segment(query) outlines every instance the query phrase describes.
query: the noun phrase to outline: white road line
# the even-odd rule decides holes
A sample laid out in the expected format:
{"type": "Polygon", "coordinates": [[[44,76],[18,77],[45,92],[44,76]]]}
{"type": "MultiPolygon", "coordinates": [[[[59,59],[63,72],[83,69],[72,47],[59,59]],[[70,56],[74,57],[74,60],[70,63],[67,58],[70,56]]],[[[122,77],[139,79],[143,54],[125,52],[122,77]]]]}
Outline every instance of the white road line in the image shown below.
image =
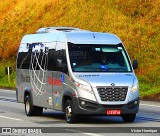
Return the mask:
{"type": "Polygon", "coordinates": [[[143,104],[139,104],[143,106],[156,107],[160,108],[160,106],[154,105],[143,104]]]}
{"type": "Polygon", "coordinates": [[[81,133],[83,134],[91,136],[102,136],[102,135],[91,133],[81,133]]]}
{"type": "Polygon", "coordinates": [[[0,118],[10,119],[12,120],[23,121],[21,119],[13,118],[5,116],[0,116],[0,118]]]}
{"type": "Polygon", "coordinates": [[[0,89],[0,91],[7,92],[17,92],[14,90],[12,90],[0,89]]]}
{"type": "Polygon", "coordinates": [[[69,131],[75,133],[73,132],[78,133],[80,133],[85,135],[94,136],[104,136],[102,135],[101,135],[93,133],[85,133],[82,131],[70,129],[63,129],[69,131]]]}

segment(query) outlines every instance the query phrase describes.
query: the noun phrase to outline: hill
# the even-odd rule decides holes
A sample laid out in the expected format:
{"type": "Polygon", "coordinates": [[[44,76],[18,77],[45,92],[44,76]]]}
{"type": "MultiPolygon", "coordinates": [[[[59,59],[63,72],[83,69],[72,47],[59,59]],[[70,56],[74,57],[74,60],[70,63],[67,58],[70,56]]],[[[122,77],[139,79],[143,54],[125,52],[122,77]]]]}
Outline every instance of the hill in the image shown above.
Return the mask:
{"type": "MultiPolygon", "coordinates": [[[[160,43],[160,0],[141,0],[137,1],[133,0],[78,0],[49,0],[45,1],[31,0],[0,0],[0,34],[1,32],[0,41],[0,66],[3,70],[4,65],[8,64],[14,67],[15,65],[15,59],[19,44],[23,35],[30,33],[35,33],[35,31],[41,27],[50,26],[71,26],[94,31],[107,32],[113,33],[119,36],[123,41],[132,60],[137,58],[139,62],[139,69],[135,71],[139,78],[140,84],[140,89],[143,95],[147,95],[160,92],[159,87],[160,89],[160,49],[159,51],[160,43]]],[[[0,81],[3,80],[3,72],[1,72],[0,81]]]]}

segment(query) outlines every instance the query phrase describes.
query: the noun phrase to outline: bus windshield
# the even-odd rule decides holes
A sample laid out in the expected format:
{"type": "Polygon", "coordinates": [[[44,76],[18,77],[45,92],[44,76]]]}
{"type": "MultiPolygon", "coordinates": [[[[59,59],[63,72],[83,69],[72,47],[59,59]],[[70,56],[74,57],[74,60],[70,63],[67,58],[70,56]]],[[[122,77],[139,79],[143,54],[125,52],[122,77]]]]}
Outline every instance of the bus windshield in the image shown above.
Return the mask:
{"type": "Polygon", "coordinates": [[[97,45],[91,44],[93,45],[87,44],[76,44],[68,43],[68,45],[70,61],[73,73],[74,72],[130,72],[132,71],[131,66],[129,62],[129,59],[126,53],[122,44],[114,45],[97,45]]]}

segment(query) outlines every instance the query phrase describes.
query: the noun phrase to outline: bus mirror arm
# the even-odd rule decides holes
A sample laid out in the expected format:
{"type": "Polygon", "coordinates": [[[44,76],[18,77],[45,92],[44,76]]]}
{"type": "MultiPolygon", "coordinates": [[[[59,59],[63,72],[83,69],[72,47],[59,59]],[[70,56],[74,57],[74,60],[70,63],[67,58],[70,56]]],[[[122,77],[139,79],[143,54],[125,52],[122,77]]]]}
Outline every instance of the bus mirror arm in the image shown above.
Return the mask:
{"type": "Polygon", "coordinates": [[[133,69],[137,69],[138,67],[138,60],[133,60],[133,69]]]}

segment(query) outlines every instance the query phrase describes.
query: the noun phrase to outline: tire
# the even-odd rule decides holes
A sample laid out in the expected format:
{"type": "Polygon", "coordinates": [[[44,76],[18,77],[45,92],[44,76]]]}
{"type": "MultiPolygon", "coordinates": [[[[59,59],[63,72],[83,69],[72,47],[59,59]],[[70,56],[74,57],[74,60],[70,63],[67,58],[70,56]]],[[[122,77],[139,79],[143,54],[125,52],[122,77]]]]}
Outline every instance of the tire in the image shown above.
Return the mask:
{"type": "Polygon", "coordinates": [[[30,95],[27,95],[25,98],[25,112],[27,116],[32,116],[36,114],[36,107],[34,106],[33,105],[30,95]]]}
{"type": "Polygon", "coordinates": [[[67,100],[65,104],[65,118],[67,123],[76,123],[77,121],[77,116],[75,115],[73,111],[74,111],[72,101],[71,100],[67,100]]]}
{"type": "Polygon", "coordinates": [[[122,115],[122,117],[123,121],[129,123],[134,122],[135,118],[136,118],[136,114],[126,114],[122,115]]]}

